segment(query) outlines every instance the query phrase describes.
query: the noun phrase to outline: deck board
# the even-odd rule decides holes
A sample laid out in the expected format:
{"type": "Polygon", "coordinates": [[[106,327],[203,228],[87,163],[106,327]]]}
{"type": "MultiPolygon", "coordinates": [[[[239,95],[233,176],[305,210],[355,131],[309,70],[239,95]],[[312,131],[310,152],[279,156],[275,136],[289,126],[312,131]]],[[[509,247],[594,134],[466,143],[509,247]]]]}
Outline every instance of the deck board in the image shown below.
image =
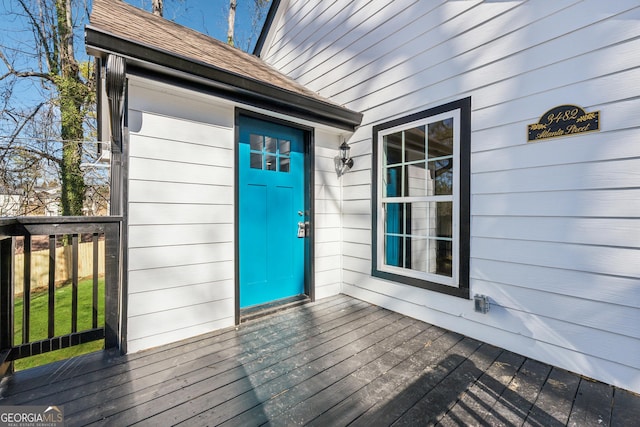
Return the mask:
{"type": "MultiPolygon", "coordinates": [[[[58,371],[63,370],[67,374],[63,381],[55,382],[55,377],[43,373],[40,377],[12,385],[13,394],[10,399],[14,403],[18,404],[22,401],[32,401],[38,397],[47,398],[46,393],[55,394],[95,382],[100,389],[106,389],[111,383],[118,386],[121,382],[117,375],[124,374],[133,379],[140,378],[162,371],[173,365],[179,365],[182,360],[195,360],[202,354],[208,355],[215,354],[218,347],[228,352],[232,350],[234,344],[228,340],[233,339],[236,345],[245,345],[248,352],[252,348],[253,338],[261,336],[261,330],[270,325],[274,319],[270,319],[262,324],[257,324],[253,327],[248,327],[237,333],[227,330],[175,344],[163,347],[157,351],[149,352],[143,352],[115,359],[108,359],[104,366],[94,360],[80,365],[73,362],[99,358],[99,354],[92,355],[84,358],[71,359],[62,363],[62,369],[53,364],[45,371],[58,371]],[[47,388],[40,388],[51,381],[56,383],[47,388]],[[69,369],[65,365],[79,365],[74,369],[69,369]],[[246,344],[237,340],[243,339],[251,342],[246,344]],[[73,375],[74,370],[82,374],[73,375]],[[215,342],[210,341],[215,338],[215,342]]],[[[339,310],[344,307],[343,303],[335,308],[339,310]]],[[[361,303],[360,307],[368,307],[361,303]]],[[[299,320],[304,321],[304,316],[299,320]]],[[[331,308],[328,308],[329,316],[331,308]]]]}
{"type": "Polygon", "coordinates": [[[564,370],[557,368],[553,368],[542,389],[534,406],[529,413],[525,422],[525,426],[546,426],[550,427],[567,425],[570,412],[580,381],[579,377],[564,370]]]}
{"type": "MultiPolygon", "coordinates": [[[[242,343],[229,349],[224,349],[225,357],[220,358],[218,353],[212,353],[194,361],[179,365],[168,382],[162,381],[146,388],[143,392],[132,391],[124,395],[116,402],[112,401],[104,403],[99,410],[107,413],[116,424],[128,425],[162,413],[168,417],[193,405],[191,399],[199,398],[204,404],[211,405],[225,402],[217,400],[241,394],[251,390],[252,384],[245,379],[249,372],[263,373],[280,361],[281,356],[287,353],[295,354],[305,352],[308,342],[321,336],[324,341],[341,331],[340,326],[351,323],[355,325],[367,323],[373,316],[390,315],[375,307],[358,304],[352,306],[346,305],[330,315],[300,323],[296,318],[296,324],[287,329],[288,318],[275,325],[271,324],[252,333],[241,335],[244,339],[242,343]],[[180,407],[182,395],[189,401],[188,405],[180,407]],[[130,405],[131,399],[135,399],[137,406],[130,405]],[[283,336],[277,337],[279,331],[283,336]]],[[[79,421],[84,421],[86,414],[81,414],[79,421]]]]}
{"type": "MultiPolygon", "coordinates": [[[[326,342],[321,343],[303,352],[278,361],[267,370],[263,370],[249,376],[250,382],[253,386],[250,390],[224,403],[218,408],[214,408],[204,413],[196,419],[191,421],[197,424],[207,417],[214,425],[225,421],[236,415],[248,410],[273,396],[277,395],[300,382],[339,363],[351,355],[362,352],[367,349],[372,341],[384,338],[398,332],[400,327],[399,323],[401,316],[393,314],[373,319],[356,329],[349,326],[349,332],[326,342]]],[[[170,417],[170,422],[187,420],[188,418],[176,420],[170,417]]],[[[163,418],[167,415],[162,413],[163,418]]]]}
{"type": "Polygon", "coordinates": [[[479,344],[477,349],[452,370],[443,380],[397,421],[394,425],[414,425],[419,424],[427,417],[435,423],[442,420],[447,415],[452,415],[448,418],[454,419],[455,414],[451,411],[458,401],[483,374],[500,354],[501,349],[488,345],[479,344]]]}
{"type": "Polygon", "coordinates": [[[615,389],[614,402],[612,406],[612,415],[611,426],[624,426],[637,425],[640,418],[640,405],[639,396],[625,390],[615,389]]]}
{"type": "MultiPolygon", "coordinates": [[[[403,318],[398,320],[375,333],[367,335],[340,348],[320,358],[313,360],[288,374],[254,389],[254,393],[259,397],[260,405],[251,408],[237,417],[220,418],[215,416],[214,412],[201,414],[194,420],[196,424],[203,423],[210,419],[215,423],[221,423],[228,420],[230,425],[245,425],[260,421],[265,422],[273,419],[274,415],[287,409],[296,403],[311,398],[320,391],[331,387],[338,394],[345,392],[335,385],[341,379],[349,376],[361,366],[373,363],[384,353],[385,346],[401,345],[406,335],[416,333],[411,327],[416,322],[403,318]]],[[[321,407],[328,403],[320,402],[321,407]]],[[[233,414],[241,411],[229,411],[233,414]]]]}
{"type": "Polygon", "coordinates": [[[581,381],[575,398],[574,409],[571,414],[568,425],[578,427],[584,427],[606,425],[610,425],[611,417],[611,403],[613,399],[613,387],[602,383],[590,381],[581,381]]]}
{"type": "Polygon", "coordinates": [[[446,426],[455,425],[482,425],[485,418],[489,415],[510,381],[524,361],[524,357],[505,351],[501,351],[493,362],[484,371],[471,387],[467,389],[447,414],[439,420],[438,425],[446,426]]]}
{"type": "Polygon", "coordinates": [[[63,405],[67,425],[219,425],[232,426],[349,425],[358,426],[397,425],[438,425],[619,426],[634,425],[640,417],[640,396],[536,361],[343,295],[339,295],[250,321],[234,328],[229,328],[146,351],[123,356],[106,353],[96,353],[18,373],[2,381],[0,405],[63,405]]]}
{"type": "MultiPolygon", "coordinates": [[[[392,395],[401,385],[405,385],[412,381],[427,361],[426,350],[433,342],[445,335],[446,331],[435,327],[431,327],[421,334],[401,347],[392,351],[393,356],[399,359],[399,362],[386,371],[375,377],[368,372],[367,367],[363,367],[355,376],[366,380],[364,386],[348,396],[334,395],[330,389],[323,391],[324,395],[337,401],[335,405],[318,416],[310,422],[315,425],[346,425],[360,416],[377,403],[392,395]]],[[[301,408],[296,408],[296,412],[303,410],[314,411],[313,401],[306,401],[301,404],[301,408]]],[[[323,398],[322,394],[317,398],[323,398]]]]}
{"type": "MultiPolygon", "coordinates": [[[[425,330],[413,322],[396,334],[390,336],[359,353],[352,355],[336,366],[321,372],[309,380],[301,383],[284,393],[261,406],[272,425],[279,425],[303,424],[314,418],[318,414],[327,410],[340,401],[343,396],[347,396],[368,383],[370,379],[378,376],[396,363],[398,358],[391,350],[399,346],[405,346],[425,330]],[[296,420],[292,420],[288,417],[291,407],[295,407],[296,420]]],[[[228,425],[242,425],[246,422],[250,421],[250,417],[242,416],[232,420],[228,425]]]]}
{"type": "Polygon", "coordinates": [[[533,360],[527,359],[513,377],[498,400],[491,413],[485,419],[490,425],[505,422],[509,425],[522,425],[538,396],[546,379],[552,367],[533,360]]]}

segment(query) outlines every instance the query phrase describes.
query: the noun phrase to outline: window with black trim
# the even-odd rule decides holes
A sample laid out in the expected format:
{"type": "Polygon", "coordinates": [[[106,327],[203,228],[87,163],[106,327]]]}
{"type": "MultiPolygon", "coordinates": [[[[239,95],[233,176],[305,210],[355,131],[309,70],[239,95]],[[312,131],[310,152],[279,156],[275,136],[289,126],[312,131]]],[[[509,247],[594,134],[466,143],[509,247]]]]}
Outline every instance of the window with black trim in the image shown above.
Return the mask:
{"type": "Polygon", "coordinates": [[[372,275],[378,277],[466,298],[469,298],[470,158],[470,97],[378,125],[373,128],[373,168],[372,275]]]}

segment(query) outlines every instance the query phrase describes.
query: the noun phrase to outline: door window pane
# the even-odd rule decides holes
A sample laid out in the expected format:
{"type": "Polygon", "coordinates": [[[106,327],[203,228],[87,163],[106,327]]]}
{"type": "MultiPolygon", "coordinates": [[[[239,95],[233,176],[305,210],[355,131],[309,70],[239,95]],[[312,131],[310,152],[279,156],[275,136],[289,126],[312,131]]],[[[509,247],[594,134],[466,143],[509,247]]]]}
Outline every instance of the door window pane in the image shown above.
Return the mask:
{"type": "Polygon", "coordinates": [[[250,153],[250,167],[254,169],[263,169],[262,156],[262,154],[256,153],[250,153]]]}
{"type": "Polygon", "coordinates": [[[265,150],[267,153],[271,153],[275,154],[277,149],[277,140],[278,139],[267,136],[265,138],[265,150]]]}
{"type": "Polygon", "coordinates": [[[266,159],[265,166],[265,170],[277,171],[277,160],[276,156],[271,155],[267,155],[265,161],[266,159]]]}
{"type": "Polygon", "coordinates": [[[290,170],[290,159],[285,157],[280,157],[280,161],[279,170],[281,172],[289,172],[290,170]]]}
{"type": "Polygon", "coordinates": [[[290,152],[290,145],[291,147],[290,141],[286,140],[280,140],[279,143],[279,153],[280,155],[289,156],[290,152]]]}
{"type": "Polygon", "coordinates": [[[262,151],[263,149],[263,138],[261,135],[251,134],[250,137],[250,149],[253,151],[262,151]]]}

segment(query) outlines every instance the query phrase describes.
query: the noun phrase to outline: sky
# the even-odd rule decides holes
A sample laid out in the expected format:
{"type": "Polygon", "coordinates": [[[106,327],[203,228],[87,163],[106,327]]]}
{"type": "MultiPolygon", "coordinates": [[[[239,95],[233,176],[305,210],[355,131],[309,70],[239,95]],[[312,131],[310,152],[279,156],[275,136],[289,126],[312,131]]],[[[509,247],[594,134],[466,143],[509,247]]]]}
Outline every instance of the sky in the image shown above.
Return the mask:
{"type": "MultiPolygon", "coordinates": [[[[229,6],[229,0],[164,0],[164,17],[177,23],[194,29],[219,40],[226,41],[227,21],[229,6]]],[[[253,11],[254,0],[237,0],[237,6],[235,26],[235,30],[238,47],[252,52],[263,23],[258,26],[258,32],[251,37],[251,22],[253,11]],[[250,41],[249,49],[246,48],[250,41]]],[[[125,0],[130,4],[151,11],[151,0],[125,0]]]]}
{"type": "MultiPolygon", "coordinates": [[[[177,23],[194,29],[226,43],[227,23],[229,0],[164,0],[164,17],[177,23]]],[[[0,46],[5,49],[29,50],[33,42],[31,31],[24,21],[23,13],[12,13],[20,10],[17,0],[0,0],[0,46]]],[[[237,0],[237,8],[235,26],[236,46],[251,53],[256,42],[263,24],[261,21],[252,35],[252,17],[254,13],[255,0],[237,0]]],[[[25,105],[35,105],[42,97],[39,85],[29,81],[22,81],[15,90],[21,95],[14,98],[13,103],[25,105]]],[[[79,28],[76,32],[76,48],[77,58],[82,61],[87,59],[83,38],[84,32],[79,28]]],[[[32,60],[29,55],[17,55],[16,69],[36,69],[38,64],[27,62],[32,60]]],[[[150,11],[151,7],[151,0],[125,0],[128,4],[150,11]]],[[[86,22],[85,14],[77,14],[80,19],[79,26],[83,27],[86,22]]],[[[0,76],[6,72],[6,67],[0,63],[0,76]]],[[[263,18],[265,18],[270,2],[265,9],[263,18]]],[[[0,93],[3,85],[0,84],[0,93]]],[[[86,0],[89,4],[92,0],[86,0]]]]}

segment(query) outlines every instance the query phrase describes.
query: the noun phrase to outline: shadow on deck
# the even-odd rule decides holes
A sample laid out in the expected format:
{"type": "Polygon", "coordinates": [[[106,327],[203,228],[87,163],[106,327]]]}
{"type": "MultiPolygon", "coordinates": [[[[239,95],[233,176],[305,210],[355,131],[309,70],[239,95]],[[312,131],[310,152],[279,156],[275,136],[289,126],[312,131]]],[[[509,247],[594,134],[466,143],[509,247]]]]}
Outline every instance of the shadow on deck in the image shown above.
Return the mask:
{"type": "Polygon", "coordinates": [[[347,425],[452,425],[617,426],[636,425],[640,417],[640,396],[602,383],[594,382],[573,374],[346,296],[339,295],[230,328],[158,348],[120,357],[101,352],[18,373],[2,382],[0,405],[63,405],[66,425],[104,424],[121,426],[134,424],[149,425],[302,425],[334,426],[347,425]]]}

